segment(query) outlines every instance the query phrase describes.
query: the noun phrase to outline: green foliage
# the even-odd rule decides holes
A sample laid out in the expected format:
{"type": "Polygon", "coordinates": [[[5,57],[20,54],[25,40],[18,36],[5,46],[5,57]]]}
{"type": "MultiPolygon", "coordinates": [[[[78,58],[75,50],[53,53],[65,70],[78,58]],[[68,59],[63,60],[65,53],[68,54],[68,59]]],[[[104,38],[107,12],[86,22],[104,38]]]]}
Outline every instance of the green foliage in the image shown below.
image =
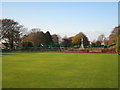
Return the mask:
{"type": "Polygon", "coordinates": [[[34,42],[34,45],[38,47],[38,46],[45,45],[46,44],[45,39],[46,41],[45,34],[44,33],[40,31],[41,32],[36,32],[35,34],[35,38],[33,42],[34,42]]]}
{"type": "Polygon", "coordinates": [[[120,26],[116,27],[115,27],[111,33],[109,37],[109,45],[116,44],[118,40],[118,35],[120,35],[120,31],[119,33],[120,29],[120,26]]]}
{"type": "Polygon", "coordinates": [[[91,47],[96,47],[95,42],[92,42],[91,45],[91,47]]]}
{"type": "Polygon", "coordinates": [[[32,42],[23,42],[23,47],[33,47],[32,42]]]}
{"type": "Polygon", "coordinates": [[[109,39],[108,43],[110,47],[114,45],[116,45],[115,51],[118,52],[120,52],[120,26],[118,26],[114,28],[109,37],[109,39]]]}
{"type": "Polygon", "coordinates": [[[118,52],[119,52],[120,48],[119,47],[119,43],[117,41],[115,51],[118,52]]]}
{"type": "Polygon", "coordinates": [[[78,34],[72,38],[72,43],[75,45],[81,45],[81,39],[83,38],[83,34],[81,33],[78,34]]]}
{"type": "Polygon", "coordinates": [[[72,44],[71,40],[67,39],[63,39],[62,43],[61,41],[61,46],[64,47],[71,47],[72,45],[72,44]]]}
{"type": "Polygon", "coordinates": [[[53,34],[52,36],[53,46],[55,47],[59,47],[59,36],[57,34],[53,34]]]}
{"type": "Polygon", "coordinates": [[[84,47],[87,47],[89,44],[88,38],[86,36],[86,34],[85,36],[82,32],[78,34],[72,38],[72,43],[75,45],[81,46],[81,41],[83,38],[83,43],[84,47]]]}
{"type": "MultiPolygon", "coordinates": [[[[52,43],[52,37],[49,32],[43,33],[45,32],[39,31],[35,32],[32,32],[29,34],[23,37],[23,41],[26,42],[32,42],[34,47],[37,47],[42,45],[45,46],[50,46],[52,43]]],[[[36,31],[35,28],[34,31],[36,31]]]]}
{"type": "Polygon", "coordinates": [[[120,34],[117,38],[116,47],[116,52],[120,52],[120,34]]]}
{"type": "Polygon", "coordinates": [[[95,47],[101,47],[101,43],[102,42],[98,41],[95,43],[95,47]]]}
{"type": "Polygon", "coordinates": [[[52,38],[52,37],[49,31],[48,30],[45,34],[45,38],[46,46],[52,46],[53,43],[52,38]]]}

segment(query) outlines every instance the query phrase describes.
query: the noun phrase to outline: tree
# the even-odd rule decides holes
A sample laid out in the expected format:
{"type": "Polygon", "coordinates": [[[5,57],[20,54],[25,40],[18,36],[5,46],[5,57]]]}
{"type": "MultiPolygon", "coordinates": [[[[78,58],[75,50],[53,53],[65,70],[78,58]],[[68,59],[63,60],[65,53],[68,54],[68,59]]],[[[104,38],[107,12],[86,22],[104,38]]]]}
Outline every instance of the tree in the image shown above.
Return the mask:
{"type": "Polygon", "coordinates": [[[29,31],[30,33],[35,32],[33,33],[37,32],[40,32],[42,30],[39,28],[33,28],[29,31]]]}
{"type": "Polygon", "coordinates": [[[115,27],[109,36],[109,40],[108,44],[111,45],[115,45],[117,42],[117,38],[119,33],[118,32],[118,31],[120,27],[120,26],[116,27],[115,27]]]}
{"type": "Polygon", "coordinates": [[[59,46],[59,39],[58,35],[54,34],[52,36],[53,43],[55,47],[58,46],[59,46]]]}
{"type": "Polygon", "coordinates": [[[47,47],[50,46],[54,45],[53,44],[52,37],[50,33],[49,32],[48,30],[45,34],[45,42],[47,47]]]}
{"type": "Polygon", "coordinates": [[[104,40],[105,39],[105,35],[103,34],[102,34],[99,36],[98,37],[97,41],[101,42],[101,44],[104,40]]]}
{"type": "Polygon", "coordinates": [[[32,42],[23,42],[23,47],[33,47],[32,42]]]}
{"type": "MultiPolygon", "coordinates": [[[[97,41],[99,41],[100,44],[101,42],[101,46],[103,46],[104,47],[108,45],[108,39],[104,36],[106,35],[102,34],[99,36],[98,37],[97,41]]],[[[98,42],[97,42],[97,43],[98,43],[98,42]]]]}
{"type": "Polygon", "coordinates": [[[91,47],[96,47],[96,43],[95,42],[91,42],[91,47]]]}
{"type": "Polygon", "coordinates": [[[61,46],[66,47],[71,47],[72,45],[72,44],[71,40],[67,39],[68,38],[63,38],[63,41],[61,42],[61,46]]]}
{"type": "Polygon", "coordinates": [[[46,44],[46,39],[44,38],[46,38],[44,33],[41,31],[39,32],[37,32],[35,38],[35,40],[33,42],[37,44],[36,46],[45,46],[46,44]]]}
{"type": "MultiPolygon", "coordinates": [[[[28,42],[31,42],[34,47],[33,41],[35,40],[35,33],[32,32],[32,33],[29,33],[28,35],[24,35],[22,39],[23,40],[23,43],[25,42],[28,43],[28,42]]],[[[24,45],[24,44],[23,44],[24,45]]]]}
{"type": "Polygon", "coordinates": [[[101,47],[101,42],[100,41],[96,41],[95,46],[96,47],[101,47]]]}
{"type": "Polygon", "coordinates": [[[109,38],[108,45],[111,46],[116,46],[116,52],[120,51],[120,25],[116,27],[115,27],[109,36],[109,38]]]}
{"type": "Polygon", "coordinates": [[[2,40],[8,40],[8,41],[10,45],[11,50],[13,47],[14,49],[14,44],[18,44],[21,40],[21,38],[23,26],[21,25],[17,22],[11,19],[1,19],[0,22],[2,22],[2,26],[0,30],[2,31],[0,31],[2,40]]]}
{"type": "Polygon", "coordinates": [[[72,38],[72,42],[74,45],[81,46],[81,41],[83,38],[83,43],[84,47],[85,47],[89,46],[89,42],[87,37],[86,36],[86,35],[81,32],[80,33],[76,35],[72,38]]]}
{"type": "Polygon", "coordinates": [[[120,26],[118,26],[117,29],[118,33],[116,45],[116,52],[119,52],[120,54],[120,26]]]}
{"type": "Polygon", "coordinates": [[[37,47],[41,46],[45,46],[46,45],[45,34],[41,31],[37,31],[37,33],[35,29],[35,32],[32,32],[27,35],[24,36],[23,39],[24,42],[32,42],[33,46],[37,47]]]}

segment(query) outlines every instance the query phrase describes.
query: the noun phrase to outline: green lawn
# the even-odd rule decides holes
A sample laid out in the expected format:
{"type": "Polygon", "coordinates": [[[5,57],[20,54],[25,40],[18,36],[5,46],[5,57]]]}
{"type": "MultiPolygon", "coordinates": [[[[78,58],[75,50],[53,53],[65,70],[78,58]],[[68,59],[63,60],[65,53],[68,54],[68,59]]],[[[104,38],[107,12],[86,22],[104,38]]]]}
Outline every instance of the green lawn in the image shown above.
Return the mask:
{"type": "Polygon", "coordinates": [[[78,53],[3,53],[3,74],[2,72],[3,78],[3,88],[117,88],[118,86],[118,55],[116,54],[92,54],[78,53]]]}

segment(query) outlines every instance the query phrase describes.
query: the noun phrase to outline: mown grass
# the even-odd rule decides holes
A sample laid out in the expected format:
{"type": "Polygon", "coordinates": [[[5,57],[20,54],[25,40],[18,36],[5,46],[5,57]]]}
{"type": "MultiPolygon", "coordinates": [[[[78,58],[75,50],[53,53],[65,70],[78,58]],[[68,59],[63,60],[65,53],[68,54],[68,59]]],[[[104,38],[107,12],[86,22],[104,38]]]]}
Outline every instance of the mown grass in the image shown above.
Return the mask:
{"type": "Polygon", "coordinates": [[[2,72],[3,78],[3,88],[117,88],[118,86],[118,55],[116,54],[101,54],[73,53],[3,53],[3,74],[2,72]]]}

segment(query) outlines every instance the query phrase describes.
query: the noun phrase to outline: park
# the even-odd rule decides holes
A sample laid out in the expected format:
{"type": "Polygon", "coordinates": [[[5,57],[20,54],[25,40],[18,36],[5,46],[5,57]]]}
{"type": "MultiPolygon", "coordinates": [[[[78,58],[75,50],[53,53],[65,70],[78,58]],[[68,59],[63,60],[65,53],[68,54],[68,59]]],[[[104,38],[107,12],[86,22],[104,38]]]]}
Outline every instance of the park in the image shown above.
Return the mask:
{"type": "Polygon", "coordinates": [[[0,20],[1,24],[0,31],[0,70],[1,68],[0,78],[2,75],[2,88],[112,88],[118,88],[118,60],[120,56],[120,25],[115,21],[118,21],[117,15],[118,11],[117,9],[118,3],[114,2],[82,2],[48,2],[18,2],[20,3],[14,2],[9,3],[5,1],[2,5],[3,9],[3,16],[0,20]]]}

